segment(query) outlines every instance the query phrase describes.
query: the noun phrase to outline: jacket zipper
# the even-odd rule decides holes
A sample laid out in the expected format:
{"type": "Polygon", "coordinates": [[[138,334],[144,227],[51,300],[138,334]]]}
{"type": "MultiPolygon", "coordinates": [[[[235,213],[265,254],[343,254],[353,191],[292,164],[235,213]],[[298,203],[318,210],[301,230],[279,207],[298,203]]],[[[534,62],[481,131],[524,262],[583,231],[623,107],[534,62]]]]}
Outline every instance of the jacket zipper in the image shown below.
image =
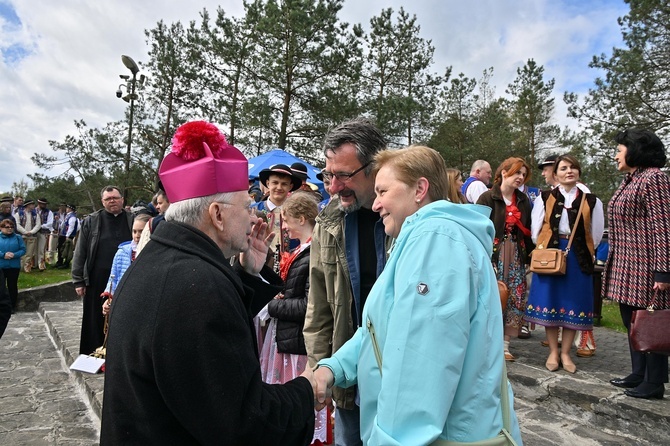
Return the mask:
{"type": "Polygon", "coordinates": [[[374,353],[379,369],[380,375],[382,375],[382,355],[377,341],[376,334],[374,327],[370,319],[368,317],[367,322],[367,327],[370,334],[373,349],[374,353]]]}

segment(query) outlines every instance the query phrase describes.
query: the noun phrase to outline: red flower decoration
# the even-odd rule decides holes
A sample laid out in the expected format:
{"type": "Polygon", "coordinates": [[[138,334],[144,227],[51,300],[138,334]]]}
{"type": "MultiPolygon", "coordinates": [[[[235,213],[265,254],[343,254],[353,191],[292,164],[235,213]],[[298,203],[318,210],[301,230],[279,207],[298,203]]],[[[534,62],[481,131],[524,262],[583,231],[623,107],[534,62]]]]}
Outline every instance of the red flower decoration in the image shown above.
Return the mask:
{"type": "Polygon", "coordinates": [[[200,159],[206,156],[206,154],[203,143],[207,144],[213,155],[216,155],[228,145],[225,137],[215,125],[205,121],[193,121],[180,126],[177,130],[172,140],[172,153],[187,161],[192,161],[200,159]]]}

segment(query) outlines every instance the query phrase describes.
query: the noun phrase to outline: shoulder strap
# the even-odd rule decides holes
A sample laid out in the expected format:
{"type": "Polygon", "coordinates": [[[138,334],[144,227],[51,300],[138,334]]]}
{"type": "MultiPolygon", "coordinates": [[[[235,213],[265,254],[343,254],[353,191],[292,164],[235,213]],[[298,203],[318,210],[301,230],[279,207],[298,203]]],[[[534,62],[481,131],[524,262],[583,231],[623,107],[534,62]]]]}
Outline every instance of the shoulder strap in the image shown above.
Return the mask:
{"type": "Polygon", "coordinates": [[[556,199],[551,192],[547,194],[546,199],[544,193],[542,195],[544,203],[545,211],[544,221],[541,228],[537,241],[537,249],[544,249],[549,243],[553,234],[551,228],[550,219],[556,199]]]}
{"type": "Polygon", "coordinates": [[[582,198],[576,219],[572,229],[568,243],[565,250],[566,253],[570,251],[571,244],[572,244],[575,233],[576,228],[583,211],[584,205],[586,201],[586,193],[582,198]]]}

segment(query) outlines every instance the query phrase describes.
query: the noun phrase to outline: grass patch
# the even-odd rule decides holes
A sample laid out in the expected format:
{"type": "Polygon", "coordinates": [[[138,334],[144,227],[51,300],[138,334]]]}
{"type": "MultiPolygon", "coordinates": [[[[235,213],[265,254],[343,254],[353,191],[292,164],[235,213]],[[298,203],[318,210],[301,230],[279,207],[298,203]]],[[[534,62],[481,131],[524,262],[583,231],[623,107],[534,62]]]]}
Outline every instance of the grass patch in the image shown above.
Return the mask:
{"type": "Polygon", "coordinates": [[[627,332],[622,322],[618,303],[613,302],[609,300],[603,300],[602,307],[602,312],[601,326],[608,328],[613,329],[618,332],[624,333],[628,333],[627,332]]]}
{"type": "Polygon", "coordinates": [[[64,281],[71,280],[71,269],[56,269],[48,265],[46,271],[41,271],[37,268],[34,268],[30,273],[26,273],[23,271],[19,274],[18,283],[18,288],[21,289],[30,288],[39,286],[59,283],[64,281]]]}

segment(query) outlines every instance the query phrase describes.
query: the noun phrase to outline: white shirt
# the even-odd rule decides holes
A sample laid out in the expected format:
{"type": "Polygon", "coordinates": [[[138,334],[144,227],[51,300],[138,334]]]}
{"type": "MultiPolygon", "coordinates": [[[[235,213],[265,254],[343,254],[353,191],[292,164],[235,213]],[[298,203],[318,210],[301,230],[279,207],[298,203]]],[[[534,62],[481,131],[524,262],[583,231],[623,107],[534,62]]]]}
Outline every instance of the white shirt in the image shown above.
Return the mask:
{"type": "Polygon", "coordinates": [[[484,182],[480,180],[476,180],[469,184],[468,188],[467,186],[465,197],[471,203],[476,204],[479,197],[485,192],[489,190],[487,186],[484,182]]]}
{"type": "MultiPolygon", "coordinates": [[[[573,187],[570,192],[566,192],[563,186],[557,186],[562,194],[565,198],[565,204],[559,222],[559,235],[570,235],[572,229],[569,224],[568,211],[571,207],[577,195],[577,191],[581,189],[578,182],[577,187],[573,187]]],[[[604,229],[604,218],[603,205],[600,199],[596,197],[596,202],[591,217],[591,230],[594,246],[595,248],[601,241],[604,229]]],[[[535,199],[531,215],[531,236],[534,243],[536,243],[544,222],[545,214],[545,208],[541,194],[535,199]]]]}

